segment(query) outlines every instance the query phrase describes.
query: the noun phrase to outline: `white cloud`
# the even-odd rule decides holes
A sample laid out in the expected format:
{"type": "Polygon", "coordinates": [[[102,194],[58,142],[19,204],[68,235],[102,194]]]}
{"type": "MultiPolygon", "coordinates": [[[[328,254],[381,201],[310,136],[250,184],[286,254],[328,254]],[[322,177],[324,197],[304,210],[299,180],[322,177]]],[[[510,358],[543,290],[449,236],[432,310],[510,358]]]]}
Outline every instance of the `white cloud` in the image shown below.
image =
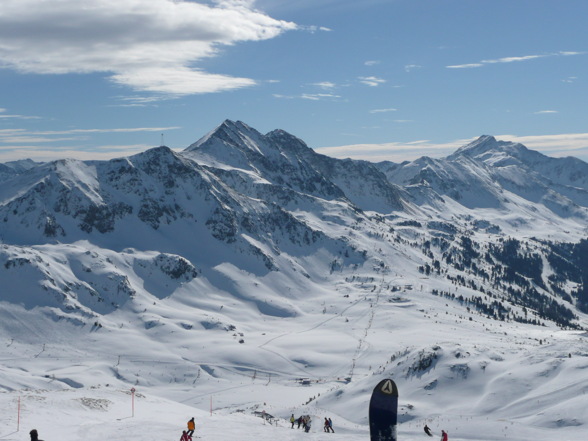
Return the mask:
{"type": "Polygon", "coordinates": [[[316,151],[322,154],[338,158],[343,158],[360,159],[375,162],[385,161],[400,162],[407,160],[413,160],[421,156],[441,157],[449,155],[457,149],[471,140],[459,140],[447,143],[435,143],[425,140],[419,140],[408,142],[397,142],[373,144],[358,144],[342,146],[317,148],[316,151]]]}
{"type": "Polygon", "coordinates": [[[125,133],[148,132],[158,132],[170,130],[176,130],[182,128],[178,126],[171,126],[169,127],[149,127],[127,128],[105,128],[83,129],[74,129],[58,131],[44,131],[30,132],[42,135],[59,135],[82,134],[109,133],[125,133]]]}
{"type": "Polygon", "coordinates": [[[420,69],[422,66],[414,64],[408,64],[410,65],[405,65],[405,71],[407,72],[411,72],[411,71],[416,69],[420,69]]]}
{"type": "Polygon", "coordinates": [[[175,95],[215,92],[253,85],[255,80],[208,73],[194,66],[203,58],[217,55],[220,47],[244,41],[256,41],[272,38],[288,30],[298,29],[294,23],[274,19],[252,8],[253,1],[216,1],[213,6],[182,0],[96,0],[91,2],[79,0],[1,0],[0,5],[0,66],[21,72],[41,74],[104,73],[113,81],[136,90],[175,95]]]}
{"type": "Polygon", "coordinates": [[[328,89],[326,90],[332,89],[336,87],[336,84],[332,82],[326,81],[322,82],[314,83],[310,84],[313,86],[319,87],[323,89],[328,89]]]}
{"type": "Polygon", "coordinates": [[[300,95],[290,95],[276,94],[272,94],[273,97],[280,99],[301,99],[314,101],[325,100],[325,99],[330,100],[338,100],[342,97],[339,95],[328,93],[318,93],[316,94],[304,93],[300,95]]]}
{"type": "Polygon", "coordinates": [[[317,26],[312,25],[310,26],[299,27],[299,29],[307,31],[313,33],[320,31],[325,32],[330,32],[333,30],[327,27],[317,26]]]}
{"type": "Polygon", "coordinates": [[[6,114],[7,110],[7,109],[4,108],[0,108],[0,119],[39,119],[41,118],[36,116],[32,116],[13,114],[6,114]]]}
{"type": "Polygon", "coordinates": [[[544,110],[540,111],[534,112],[534,114],[554,114],[559,113],[558,111],[554,110],[544,110]]]}
{"type": "Polygon", "coordinates": [[[136,128],[104,128],[82,129],[57,130],[47,131],[32,131],[18,128],[12,129],[0,129],[0,149],[7,151],[15,148],[14,145],[18,145],[18,149],[22,149],[24,144],[41,143],[54,143],[87,139],[89,135],[109,133],[127,133],[150,132],[164,132],[181,128],[179,127],[138,127],[136,128]]]}
{"type": "Polygon", "coordinates": [[[576,81],[579,78],[575,76],[571,76],[562,80],[562,82],[567,83],[572,83],[576,81]]]}
{"type": "MultiPolygon", "coordinates": [[[[397,142],[374,144],[358,144],[330,147],[315,148],[317,152],[333,157],[359,159],[378,162],[387,160],[398,163],[407,160],[413,160],[423,156],[438,158],[447,156],[477,138],[459,139],[443,143],[437,143],[426,140],[421,140],[405,142],[397,142]]],[[[497,140],[510,141],[523,144],[530,149],[538,151],[548,156],[557,157],[573,156],[588,162],[588,133],[527,136],[507,135],[496,135],[497,140]]]]}
{"type": "Polygon", "coordinates": [[[511,57],[506,57],[498,59],[488,60],[483,60],[480,62],[484,64],[507,63],[525,61],[539,58],[543,58],[548,56],[550,55],[527,55],[529,56],[511,57]]]}
{"type": "Polygon", "coordinates": [[[369,113],[375,114],[377,113],[381,113],[394,112],[398,110],[395,108],[386,108],[384,109],[374,109],[369,111],[369,113]]]}
{"type": "Polygon", "coordinates": [[[521,136],[513,135],[500,135],[495,137],[498,139],[520,143],[531,149],[539,151],[547,155],[557,157],[574,156],[588,162],[588,133],[574,133],[572,134],[542,135],[521,136]]]}
{"type": "Polygon", "coordinates": [[[333,94],[324,93],[314,94],[309,94],[305,93],[300,96],[300,98],[310,100],[314,100],[316,101],[326,99],[336,99],[341,98],[341,96],[333,94]]]}
{"type": "Polygon", "coordinates": [[[371,87],[376,87],[386,82],[386,80],[374,76],[371,76],[367,77],[359,77],[360,82],[371,87]]]}
{"type": "Polygon", "coordinates": [[[452,65],[446,66],[446,68],[453,69],[475,68],[483,66],[483,64],[479,63],[469,63],[471,64],[452,65]]]}
{"type": "Polygon", "coordinates": [[[378,60],[369,60],[364,62],[364,65],[368,66],[372,66],[380,64],[380,61],[378,60]]]}
{"type": "Polygon", "coordinates": [[[489,64],[508,63],[526,61],[540,58],[553,57],[563,56],[582,55],[586,52],[559,51],[561,52],[543,54],[539,55],[531,55],[511,57],[506,57],[495,59],[488,59],[475,63],[464,64],[454,65],[449,65],[445,68],[455,69],[474,68],[485,66],[489,64]]]}
{"type": "Polygon", "coordinates": [[[31,159],[35,161],[45,162],[59,159],[70,158],[82,160],[108,160],[114,158],[129,156],[139,153],[153,147],[152,145],[138,144],[130,145],[108,145],[96,147],[91,150],[84,150],[83,146],[55,148],[40,148],[36,146],[23,145],[0,147],[0,162],[5,162],[23,159],[31,159]]]}

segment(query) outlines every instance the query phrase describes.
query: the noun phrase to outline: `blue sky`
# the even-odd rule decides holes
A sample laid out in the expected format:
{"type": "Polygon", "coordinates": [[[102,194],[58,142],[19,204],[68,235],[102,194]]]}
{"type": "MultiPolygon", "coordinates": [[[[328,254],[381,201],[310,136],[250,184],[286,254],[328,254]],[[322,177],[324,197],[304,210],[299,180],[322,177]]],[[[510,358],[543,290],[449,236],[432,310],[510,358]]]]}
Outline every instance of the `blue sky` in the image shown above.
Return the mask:
{"type": "Polygon", "coordinates": [[[160,145],[162,132],[166,146],[183,149],[226,119],[240,120],[264,133],[279,127],[297,136],[317,151],[334,156],[399,162],[426,155],[440,158],[483,133],[518,142],[552,156],[576,156],[588,162],[588,2],[581,0],[221,0],[213,1],[147,0],[1,0],[0,5],[0,162],[24,158],[43,160],[67,157],[102,159],[127,155],[160,145]]]}

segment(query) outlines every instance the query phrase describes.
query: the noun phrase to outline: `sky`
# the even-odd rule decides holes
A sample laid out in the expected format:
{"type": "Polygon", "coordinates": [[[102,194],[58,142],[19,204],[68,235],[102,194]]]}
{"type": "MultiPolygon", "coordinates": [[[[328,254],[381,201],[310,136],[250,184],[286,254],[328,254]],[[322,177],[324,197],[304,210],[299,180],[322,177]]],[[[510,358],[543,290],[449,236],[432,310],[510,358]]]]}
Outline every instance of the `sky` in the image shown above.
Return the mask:
{"type": "Polygon", "coordinates": [[[335,157],[399,162],[423,156],[442,157],[483,134],[520,143],[554,157],[574,156],[588,162],[588,30],[586,26],[588,3],[584,0],[216,0],[1,0],[0,5],[0,162],[29,158],[40,161],[62,158],[105,159],[129,155],[163,144],[181,151],[227,119],[242,121],[263,133],[282,128],[305,141],[314,150],[335,157]]]}

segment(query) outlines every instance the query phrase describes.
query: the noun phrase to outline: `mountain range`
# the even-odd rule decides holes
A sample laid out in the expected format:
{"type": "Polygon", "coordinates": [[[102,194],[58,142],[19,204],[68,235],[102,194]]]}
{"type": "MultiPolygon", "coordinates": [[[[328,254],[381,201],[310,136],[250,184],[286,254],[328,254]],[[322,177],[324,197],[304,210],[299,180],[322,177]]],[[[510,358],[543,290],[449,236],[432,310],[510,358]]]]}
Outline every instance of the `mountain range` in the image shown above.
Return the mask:
{"type": "MultiPolygon", "coordinates": [[[[551,337],[559,350],[579,351],[588,322],[588,164],[575,158],[552,158],[518,144],[483,136],[442,159],[425,157],[400,163],[337,159],[319,154],[298,138],[280,129],[263,134],[243,123],[228,120],[182,151],[160,146],[132,156],[104,161],[59,160],[40,164],[29,160],[0,164],[0,333],[7,341],[0,390],[84,388],[107,384],[139,384],[168,399],[172,391],[193,406],[207,408],[200,395],[241,382],[243,376],[276,380],[279,394],[301,378],[323,393],[321,400],[306,388],[307,406],[321,404],[352,423],[365,424],[354,401],[366,395],[370,376],[402,375],[414,402],[423,390],[444,402],[435,392],[455,384],[466,385],[473,372],[492,372],[490,364],[529,362],[530,355],[497,355],[503,350],[511,351],[517,340],[530,351],[551,337]],[[47,374],[35,369],[31,361],[41,344],[54,380],[47,386],[47,374]],[[94,370],[92,378],[75,371],[71,359],[94,370]],[[489,340],[458,341],[461,334],[481,336],[491,333],[489,340]],[[495,337],[509,332],[517,335],[512,342],[495,337]],[[338,399],[345,396],[354,404],[344,407],[338,399]],[[387,342],[393,329],[403,337],[387,342]]],[[[490,409],[479,405],[479,415],[506,415],[519,398],[511,396],[490,409]]],[[[550,421],[549,427],[577,427],[588,422],[586,414],[550,421]]],[[[221,394],[224,408],[254,407],[248,400],[221,394]]],[[[485,391],[497,380],[499,368],[484,381],[480,376],[470,393],[485,391]]],[[[404,401],[405,422],[426,417],[404,401]]],[[[538,424],[526,407],[515,416],[529,426],[538,424]]],[[[296,407],[290,402],[279,410],[285,414],[296,407]]],[[[582,400],[578,392],[559,400],[582,400]]],[[[546,397],[562,385],[555,382],[546,397]]]]}

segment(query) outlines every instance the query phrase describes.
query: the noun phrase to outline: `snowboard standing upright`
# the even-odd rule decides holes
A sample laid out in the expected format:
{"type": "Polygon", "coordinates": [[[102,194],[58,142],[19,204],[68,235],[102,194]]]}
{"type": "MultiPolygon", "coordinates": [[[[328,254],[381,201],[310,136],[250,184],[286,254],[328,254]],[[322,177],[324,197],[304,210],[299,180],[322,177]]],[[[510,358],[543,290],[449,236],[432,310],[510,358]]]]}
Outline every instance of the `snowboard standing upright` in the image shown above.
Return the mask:
{"type": "Polygon", "coordinates": [[[397,418],[398,396],[398,390],[396,385],[392,379],[384,379],[374,389],[371,397],[369,411],[370,441],[397,441],[397,418]]]}

